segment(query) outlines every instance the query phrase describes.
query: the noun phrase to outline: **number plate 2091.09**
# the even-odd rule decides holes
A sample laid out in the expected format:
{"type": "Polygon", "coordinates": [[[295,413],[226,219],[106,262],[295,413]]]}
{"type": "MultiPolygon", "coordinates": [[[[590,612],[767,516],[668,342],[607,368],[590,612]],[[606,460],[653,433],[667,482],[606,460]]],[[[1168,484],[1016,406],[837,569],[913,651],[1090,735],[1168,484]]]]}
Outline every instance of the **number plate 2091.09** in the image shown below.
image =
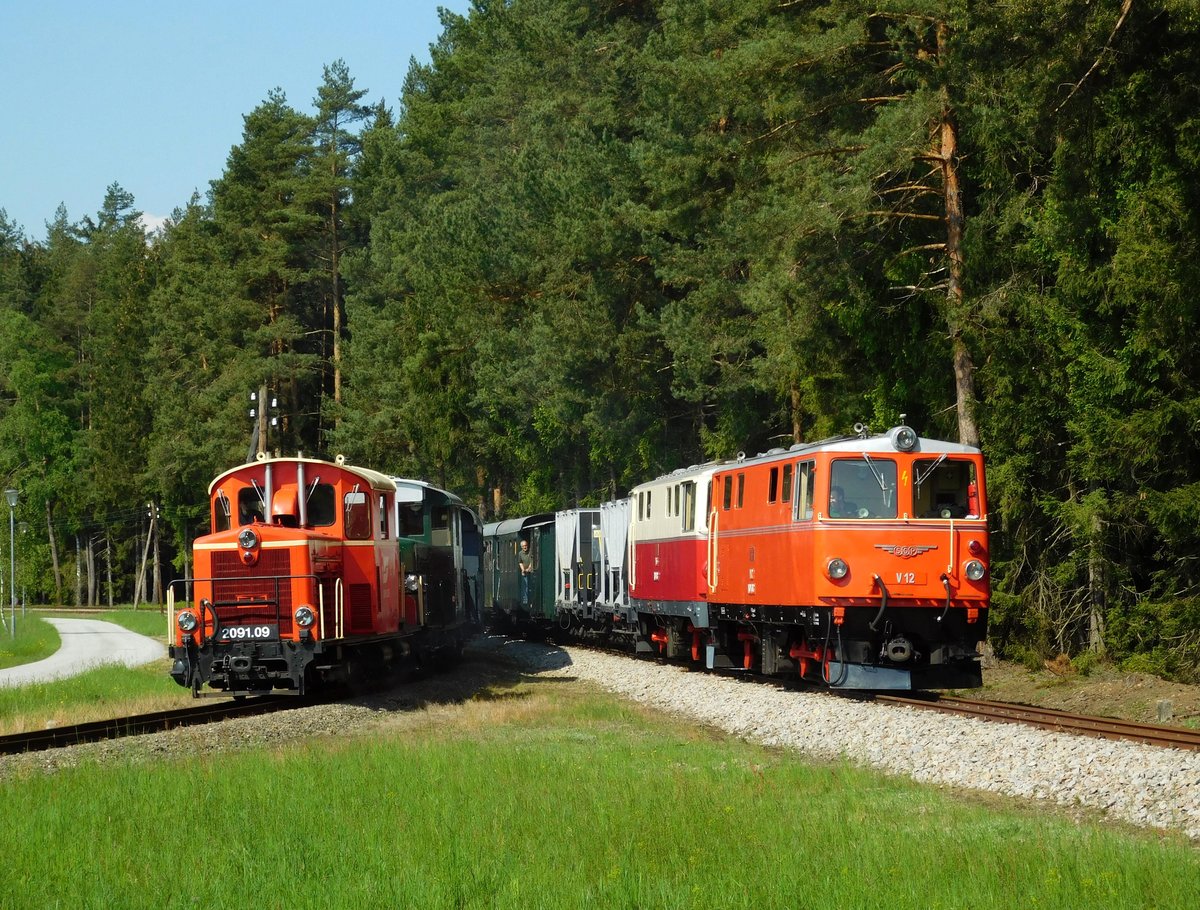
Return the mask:
{"type": "Polygon", "coordinates": [[[216,638],[216,642],[259,641],[271,641],[278,640],[278,627],[273,624],[246,624],[248,625],[224,626],[219,629],[216,638]]]}

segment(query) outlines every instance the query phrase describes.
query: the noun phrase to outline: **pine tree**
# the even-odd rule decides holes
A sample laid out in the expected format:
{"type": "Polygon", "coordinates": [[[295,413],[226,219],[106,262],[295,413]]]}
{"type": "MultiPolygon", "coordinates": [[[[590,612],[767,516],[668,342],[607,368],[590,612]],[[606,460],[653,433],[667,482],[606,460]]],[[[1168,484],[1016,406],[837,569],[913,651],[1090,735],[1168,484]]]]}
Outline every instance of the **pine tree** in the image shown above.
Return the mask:
{"type": "Polygon", "coordinates": [[[326,322],[330,340],[329,364],[332,376],[332,398],[334,407],[340,405],[342,397],[342,344],[344,332],[343,307],[343,259],[348,239],[346,221],[355,164],[362,151],[362,140],[354,130],[371,116],[373,109],[360,103],[367,90],[354,89],[354,82],[344,61],[340,59],[324,68],[322,82],[314,102],[318,111],[313,123],[314,156],[312,164],[313,192],[320,201],[322,219],[320,257],[327,273],[326,322]]]}
{"type": "MultiPolygon", "coordinates": [[[[259,366],[247,391],[264,391],[281,402],[281,423],[274,443],[280,447],[316,449],[319,441],[314,416],[320,413],[319,345],[311,340],[322,332],[321,309],[312,286],[314,270],[310,257],[321,220],[313,211],[311,192],[311,121],[288,106],[283,91],[276,89],[245,120],[242,143],[231,150],[223,176],[212,185],[213,217],[219,229],[224,255],[237,278],[240,297],[255,302],[258,312],[247,340],[259,354],[259,366]]],[[[265,408],[260,408],[258,449],[265,452],[269,444],[265,408]]]]}

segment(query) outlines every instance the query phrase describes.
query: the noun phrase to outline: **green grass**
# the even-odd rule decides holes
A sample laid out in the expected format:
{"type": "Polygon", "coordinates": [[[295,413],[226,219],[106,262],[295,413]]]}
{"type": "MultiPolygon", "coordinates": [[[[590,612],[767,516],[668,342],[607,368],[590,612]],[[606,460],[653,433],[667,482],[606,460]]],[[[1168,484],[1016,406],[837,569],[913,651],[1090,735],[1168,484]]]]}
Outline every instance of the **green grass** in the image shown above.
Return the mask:
{"type": "Polygon", "coordinates": [[[24,617],[18,614],[16,618],[16,636],[12,635],[11,617],[6,610],[4,618],[7,628],[0,628],[0,669],[38,661],[48,657],[58,650],[61,645],[61,639],[56,629],[39,616],[28,614],[24,617]]]}
{"type": "Polygon", "coordinates": [[[87,766],[0,783],[0,811],[7,845],[0,880],[5,907],[263,907],[728,908],[960,908],[1189,907],[1200,890],[1200,853],[1180,840],[1074,822],[1058,814],[992,807],[849,766],[809,766],[790,754],[749,745],[656,715],[575,684],[534,683],[453,706],[393,715],[381,735],[169,762],[87,766]]]}
{"type": "Polygon", "coordinates": [[[18,687],[0,688],[0,734],[4,734],[84,722],[182,707],[192,703],[190,692],[178,686],[167,674],[167,659],[135,668],[116,665],[101,666],[74,677],[43,683],[34,683],[18,687]]]}
{"type": "MultiPolygon", "coordinates": [[[[13,688],[0,688],[0,735],[42,728],[48,725],[63,725],[168,709],[192,703],[190,693],[177,685],[167,675],[169,661],[165,659],[133,669],[118,665],[99,667],[77,676],[45,683],[35,683],[13,688]]],[[[6,653],[7,640],[0,634],[0,666],[11,666],[44,658],[58,649],[60,641],[57,631],[41,616],[29,615],[18,627],[17,648],[6,653]],[[9,652],[13,658],[6,663],[4,657],[9,652]]],[[[131,630],[165,642],[165,617],[154,608],[139,610],[123,609],[98,613],[53,613],[49,616],[96,619],[116,623],[131,630]]]]}
{"type": "Polygon", "coordinates": [[[167,618],[164,612],[160,612],[159,607],[155,606],[136,610],[126,608],[103,612],[89,617],[117,624],[137,633],[154,638],[165,643],[166,637],[167,618]]]}

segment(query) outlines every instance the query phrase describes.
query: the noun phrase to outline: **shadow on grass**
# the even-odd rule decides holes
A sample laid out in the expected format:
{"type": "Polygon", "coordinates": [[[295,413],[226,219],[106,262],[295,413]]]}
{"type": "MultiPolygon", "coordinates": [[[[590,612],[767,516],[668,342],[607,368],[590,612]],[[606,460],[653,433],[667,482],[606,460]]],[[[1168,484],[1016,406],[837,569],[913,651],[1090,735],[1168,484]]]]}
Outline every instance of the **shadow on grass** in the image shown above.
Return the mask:
{"type": "Polygon", "coordinates": [[[544,676],[542,671],[559,671],[572,665],[571,658],[564,650],[552,644],[488,635],[473,640],[466,646],[462,660],[450,667],[422,673],[379,690],[354,697],[355,702],[379,711],[392,712],[418,711],[432,706],[462,704],[470,701],[517,702],[530,698],[536,688],[546,685],[575,682],[576,677],[571,675],[544,676]]]}

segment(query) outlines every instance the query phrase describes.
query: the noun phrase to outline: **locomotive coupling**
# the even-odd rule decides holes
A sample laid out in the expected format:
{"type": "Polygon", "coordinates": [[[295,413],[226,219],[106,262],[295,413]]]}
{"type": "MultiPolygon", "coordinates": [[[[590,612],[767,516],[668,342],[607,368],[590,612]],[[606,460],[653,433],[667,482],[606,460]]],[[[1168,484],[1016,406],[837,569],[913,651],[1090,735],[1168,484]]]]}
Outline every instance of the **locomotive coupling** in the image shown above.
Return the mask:
{"type": "Polygon", "coordinates": [[[905,663],[919,656],[916,651],[911,641],[902,635],[898,635],[887,641],[881,650],[881,657],[894,663],[905,663]]]}

